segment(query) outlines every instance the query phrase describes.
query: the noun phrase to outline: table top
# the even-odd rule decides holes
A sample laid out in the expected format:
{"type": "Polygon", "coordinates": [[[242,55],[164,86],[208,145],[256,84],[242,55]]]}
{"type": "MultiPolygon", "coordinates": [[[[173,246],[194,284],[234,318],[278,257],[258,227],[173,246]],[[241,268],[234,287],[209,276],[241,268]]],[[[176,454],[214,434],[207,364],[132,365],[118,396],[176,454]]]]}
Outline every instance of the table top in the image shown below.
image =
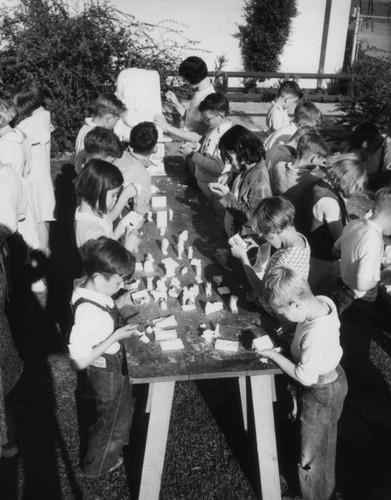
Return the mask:
{"type": "MultiPolygon", "coordinates": [[[[146,287],[147,277],[161,278],[164,274],[160,260],[170,256],[180,264],[175,274],[184,287],[195,283],[195,271],[187,256],[187,249],[190,244],[193,248],[194,258],[202,260],[202,282],[199,286],[201,292],[196,299],[196,311],[183,311],[178,298],[168,297],[167,310],[163,311],[157,301],[152,298],[149,303],[138,306],[138,313],[130,322],[138,322],[140,331],[144,329],[152,319],[174,314],[178,324],[176,328],[178,336],[184,344],[184,350],[162,352],[159,342],[155,342],[153,333],[147,334],[151,341],[146,345],[135,336],[125,342],[130,376],[133,383],[146,383],[163,381],[234,377],[252,375],[282,373],[272,362],[260,362],[260,355],[250,349],[252,337],[267,334],[260,324],[260,314],[258,309],[245,302],[244,298],[249,288],[241,268],[235,272],[227,266],[220,265],[216,259],[216,253],[224,258],[228,255],[226,237],[220,239],[216,218],[210,207],[183,183],[183,173],[175,162],[167,165],[168,177],[153,178],[153,184],[158,185],[161,191],[167,194],[167,206],[174,211],[174,218],[169,223],[164,237],[169,240],[168,256],[164,256],[161,251],[161,237],[154,221],[144,223],[141,243],[137,259],[143,261],[146,253],[152,254],[154,261],[154,272],[148,275],[143,271],[136,271],[135,275],[141,282],[139,290],[146,287]],[[215,349],[214,343],[206,342],[201,336],[203,323],[210,329],[214,330],[218,322],[220,329],[220,339],[239,341],[238,351],[233,353],[215,349]],[[229,295],[219,296],[213,277],[217,275],[222,276],[224,286],[228,286],[232,293],[239,296],[239,314],[232,314],[229,308],[229,295]],[[178,234],[185,229],[189,232],[182,259],[178,259],[177,248],[178,234]],[[208,315],[204,312],[206,301],[223,302],[223,310],[208,315]],[[208,299],[205,294],[205,281],[212,281],[212,296],[208,299]],[[189,271],[183,276],[180,271],[184,266],[189,271]],[[226,246],[216,250],[216,246],[226,246]]],[[[135,311],[133,306],[128,310],[124,307],[124,316],[135,311]]],[[[169,285],[171,277],[165,282],[169,285]]]]}

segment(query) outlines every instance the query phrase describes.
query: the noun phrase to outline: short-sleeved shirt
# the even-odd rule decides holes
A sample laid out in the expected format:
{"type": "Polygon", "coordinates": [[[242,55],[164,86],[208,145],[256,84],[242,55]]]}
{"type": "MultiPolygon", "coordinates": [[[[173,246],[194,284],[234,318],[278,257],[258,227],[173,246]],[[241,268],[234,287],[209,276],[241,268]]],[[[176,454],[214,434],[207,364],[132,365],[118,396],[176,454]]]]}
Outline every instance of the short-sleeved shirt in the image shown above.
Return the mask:
{"type": "Polygon", "coordinates": [[[285,143],[289,141],[292,136],[294,135],[297,130],[297,127],[295,123],[291,122],[290,124],[272,133],[266,140],[264,144],[265,150],[268,150],[275,144],[285,143]]]}
{"type": "MultiPolygon", "coordinates": [[[[69,343],[69,348],[70,358],[75,360],[88,357],[95,346],[102,342],[114,332],[114,320],[110,313],[91,303],[86,302],[81,304],[76,308],[74,324],[71,331],[69,343]]],[[[85,277],[74,281],[74,289],[71,301],[73,305],[81,298],[90,300],[104,307],[110,308],[114,308],[114,302],[111,297],[95,291],[84,288],[85,277]]],[[[120,348],[120,343],[114,342],[105,352],[109,354],[115,354],[120,348]]]]}
{"type": "Polygon", "coordinates": [[[376,282],[380,281],[380,273],[384,247],[381,228],[373,221],[365,219],[356,219],[347,224],[343,230],[342,234],[335,244],[335,248],[341,252],[341,261],[340,265],[342,281],[353,290],[357,298],[362,298],[369,301],[373,301],[376,297],[377,292],[376,288],[368,291],[361,291],[357,290],[357,281],[359,277],[369,281],[376,282]]]}
{"type": "Polygon", "coordinates": [[[291,346],[291,353],[295,364],[294,373],[303,385],[308,386],[317,383],[319,375],[323,375],[332,371],[337,367],[342,357],[343,352],[340,343],[340,324],[335,305],[330,298],[323,296],[316,297],[328,306],[329,312],[324,316],[319,317],[312,320],[307,320],[297,325],[293,340],[291,346]]]}
{"type": "Polygon", "coordinates": [[[266,124],[270,131],[273,132],[289,125],[291,121],[287,111],[281,107],[274,101],[273,101],[268,111],[266,118],[266,124]]]}
{"type": "Polygon", "coordinates": [[[88,213],[80,212],[80,207],[77,207],[75,214],[75,234],[77,247],[80,248],[88,241],[97,239],[101,236],[105,236],[109,238],[113,238],[113,223],[109,218],[104,216],[102,217],[88,213]]]}

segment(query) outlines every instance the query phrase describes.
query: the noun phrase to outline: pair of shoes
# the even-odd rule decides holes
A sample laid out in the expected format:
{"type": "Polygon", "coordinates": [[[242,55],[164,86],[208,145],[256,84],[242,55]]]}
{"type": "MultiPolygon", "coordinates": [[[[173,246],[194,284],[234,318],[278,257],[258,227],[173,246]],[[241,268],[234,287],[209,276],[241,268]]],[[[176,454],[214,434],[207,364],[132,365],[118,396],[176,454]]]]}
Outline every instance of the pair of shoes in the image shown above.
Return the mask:
{"type": "Polygon", "coordinates": [[[19,450],[17,446],[15,444],[15,446],[8,448],[4,446],[1,451],[1,456],[5,458],[11,458],[15,456],[19,453],[19,450]]]}
{"type": "Polygon", "coordinates": [[[86,478],[95,478],[104,474],[106,474],[114,471],[121,467],[123,463],[123,458],[121,457],[119,457],[116,463],[116,464],[106,471],[103,472],[99,474],[90,474],[82,472],[82,476],[86,478]]]}

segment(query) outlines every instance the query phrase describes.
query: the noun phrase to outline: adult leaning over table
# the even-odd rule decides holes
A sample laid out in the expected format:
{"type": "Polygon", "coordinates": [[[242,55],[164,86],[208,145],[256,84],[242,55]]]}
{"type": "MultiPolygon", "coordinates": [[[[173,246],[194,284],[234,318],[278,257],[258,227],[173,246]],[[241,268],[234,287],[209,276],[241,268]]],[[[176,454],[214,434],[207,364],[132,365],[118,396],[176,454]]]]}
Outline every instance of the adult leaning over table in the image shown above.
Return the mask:
{"type": "Polygon", "coordinates": [[[263,199],[271,196],[271,191],[268,171],[264,162],[265,152],[262,141],[251,131],[240,125],[235,125],[223,134],[219,142],[219,148],[222,159],[226,163],[231,164],[232,168],[227,176],[221,177],[219,182],[209,184],[210,190],[216,195],[220,197],[220,202],[226,209],[224,223],[226,234],[230,237],[238,233],[243,236],[253,233],[251,226],[251,219],[255,209],[263,199]]]}

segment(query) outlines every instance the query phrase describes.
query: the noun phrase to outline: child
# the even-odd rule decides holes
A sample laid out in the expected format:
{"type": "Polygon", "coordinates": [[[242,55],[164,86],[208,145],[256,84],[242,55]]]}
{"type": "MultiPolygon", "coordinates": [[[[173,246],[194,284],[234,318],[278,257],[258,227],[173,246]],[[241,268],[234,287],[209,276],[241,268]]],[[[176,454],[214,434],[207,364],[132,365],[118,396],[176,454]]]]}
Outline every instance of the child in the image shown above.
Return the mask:
{"type": "Polygon", "coordinates": [[[100,94],[96,100],[94,105],[92,118],[88,117],[79,132],[76,139],[75,152],[76,157],[75,164],[76,172],[80,172],[85,159],[84,140],[87,133],[96,126],[100,126],[109,130],[113,130],[119,119],[126,109],[125,106],[114,94],[107,93],[105,94],[100,94]]]}
{"type": "Polygon", "coordinates": [[[306,125],[312,127],[318,127],[321,123],[322,115],[319,109],[311,101],[304,101],[298,103],[295,108],[293,121],[287,126],[273,132],[265,141],[265,148],[267,152],[275,143],[287,143],[300,126],[306,125]]]}
{"type": "Polygon", "coordinates": [[[192,56],[184,60],[179,67],[179,75],[196,91],[187,108],[181,104],[174,93],[170,91],[166,93],[166,98],[176,109],[181,116],[185,120],[184,129],[179,129],[168,124],[163,115],[156,115],[154,121],[164,132],[185,141],[199,141],[207,130],[207,125],[203,120],[199,108],[200,103],[210,94],[214,93],[215,90],[207,75],[208,70],[204,61],[200,57],[192,56]]]}
{"type": "Polygon", "coordinates": [[[55,199],[50,167],[51,124],[50,119],[50,113],[44,109],[44,97],[42,91],[33,83],[21,86],[14,97],[14,102],[18,115],[18,128],[27,136],[27,168],[35,211],[38,221],[39,247],[45,254],[49,254],[49,222],[54,220],[55,199]]]}
{"type": "Polygon", "coordinates": [[[331,292],[331,297],[335,301],[339,315],[357,299],[373,302],[376,298],[380,279],[380,272],[384,249],[383,236],[391,235],[391,188],[382,188],[376,194],[372,216],[367,219],[356,219],[346,225],[340,237],[335,243],[333,251],[337,257],[341,258],[340,265],[341,275],[336,285],[331,292]]]}
{"type": "Polygon", "coordinates": [[[219,147],[221,158],[232,166],[231,175],[227,185],[221,183],[208,185],[212,192],[220,198],[220,202],[225,209],[225,217],[224,222],[226,234],[230,237],[237,233],[244,235],[251,233],[251,216],[261,200],[271,195],[269,176],[264,161],[265,154],[261,140],[253,133],[241,125],[235,125],[222,136],[219,142],[219,147]]]}
{"type": "Polygon", "coordinates": [[[347,383],[345,374],[339,363],[342,356],[342,350],[339,339],[339,329],[340,325],[334,303],[327,297],[313,295],[306,280],[292,269],[280,267],[269,272],[265,280],[265,297],[276,312],[291,321],[298,323],[291,346],[292,360],[272,349],[262,350],[259,354],[272,360],[288,375],[301,384],[300,398],[301,402],[300,435],[301,459],[299,465],[299,479],[303,500],[324,500],[334,498],[335,492],[335,467],[337,436],[337,424],[342,412],[344,400],[347,393],[347,383]]]}
{"type": "Polygon", "coordinates": [[[348,223],[348,216],[346,204],[346,200],[363,190],[367,177],[364,167],[359,157],[351,153],[327,158],[326,165],[326,173],[325,177],[308,186],[304,192],[297,210],[296,224],[299,229],[308,239],[311,249],[311,265],[309,282],[312,289],[317,293],[327,293],[335,283],[339,275],[339,263],[331,251],[335,242],[341,235],[343,228],[348,223]]]}
{"type": "Polygon", "coordinates": [[[156,146],[158,138],[158,133],[155,125],[151,122],[141,122],[133,127],[130,134],[130,145],[132,152],[125,151],[121,158],[117,159],[113,162],[121,171],[123,175],[125,184],[134,183],[137,187],[137,194],[134,198],[133,203],[133,210],[142,215],[146,214],[149,210],[151,197],[151,177],[148,171],[148,167],[152,165],[150,158],[152,154],[156,152],[156,146]]]}
{"type": "Polygon", "coordinates": [[[270,133],[280,129],[289,125],[291,121],[288,114],[288,110],[302,97],[302,93],[297,83],[289,80],[282,82],[279,88],[277,98],[273,101],[271,106],[268,111],[266,118],[266,123],[270,133]]]}
{"type": "Polygon", "coordinates": [[[263,279],[260,278],[251,265],[248,257],[246,248],[241,245],[231,245],[231,253],[241,261],[248,280],[253,289],[255,295],[260,299],[260,303],[268,310],[268,305],[264,298],[264,281],[272,270],[281,266],[288,267],[293,269],[307,280],[309,270],[310,248],[305,237],[297,232],[293,224],[295,215],[295,209],[291,202],[282,197],[276,196],[263,199],[254,212],[252,219],[252,228],[255,233],[262,237],[276,249],[276,251],[269,260],[266,265],[263,275],[263,279]]]}
{"type": "Polygon", "coordinates": [[[323,171],[319,167],[324,165],[327,154],[327,147],[321,136],[315,132],[309,132],[300,138],[297,145],[297,157],[293,163],[278,162],[270,171],[271,185],[273,194],[278,195],[284,195],[289,198],[296,207],[297,201],[301,199],[302,194],[307,185],[311,184],[324,175],[323,171]]]}
{"type": "Polygon", "coordinates": [[[218,146],[220,138],[232,125],[226,118],[229,108],[229,103],[226,97],[221,94],[215,93],[207,96],[201,103],[199,107],[203,120],[208,126],[207,132],[196,149],[189,143],[185,143],[180,149],[182,154],[187,157],[191,156],[191,159],[194,166],[195,175],[198,186],[207,198],[213,201],[215,198],[209,188],[209,183],[216,182],[222,173],[225,167],[220,155],[218,146]]]}
{"type": "Polygon", "coordinates": [[[97,159],[92,159],[87,163],[78,176],[75,187],[78,195],[81,199],[80,206],[76,209],[75,218],[75,230],[77,247],[84,253],[84,246],[89,240],[98,238],[103,235],[118,240],[125,232],[125,247],[132,252],[138,245],[138,237],[120,224],[113,230],[113,223],[119,216],[128,199],[136,194],[134,186],[130,185],[122,191],[123,177],[119,169],[110,163],[97,159]]]}
{"type": "Polygon", "coordinates": [[[81,467],[84,477],[94,477],[115,470],[122,464],[121,451],[127,440],[133,412],[132,391],[128,375],[125,349],[122,341],[135,333],[135,325],[126,325],[119,328],[119,314],[112,297],[133,275],[135,264],[135,257],[116,241],[105,237],[101,237],[86,246],[84,262],[85,276],[75,281],[74,289],[71,301],[75,318],[70,336],[69,349],[71,364],[74,369],[78,371],[77,404],[80,423],[81,445],[81,467]]]}

